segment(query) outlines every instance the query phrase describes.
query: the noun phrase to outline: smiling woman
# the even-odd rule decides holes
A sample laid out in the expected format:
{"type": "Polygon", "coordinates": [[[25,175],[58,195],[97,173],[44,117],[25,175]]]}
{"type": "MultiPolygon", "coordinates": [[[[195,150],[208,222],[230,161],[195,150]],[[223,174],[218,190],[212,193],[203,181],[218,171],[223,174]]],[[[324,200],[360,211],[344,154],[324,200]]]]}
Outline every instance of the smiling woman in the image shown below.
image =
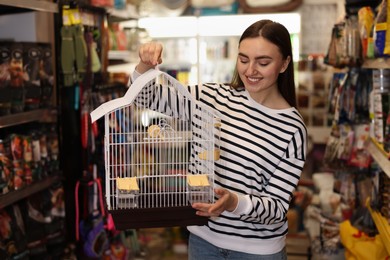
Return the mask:
{"type": "MultiPolygon", "coordinates": [[[[236,67],[231,83],[200,83],[194,86],[188,86],[189,93],[201,103],[214,110],[221,115],[219,152],[218,159],[215,163],[215,203],[194,202],[192,206],[198,216],[207,217],[208,223],[202,226],[189,226],[190,235],[189,242],[189,259],[226,259],[226,254],[231,259],[262,259],[266,255],[267,259],[287,259],[285,248],[286,244],[285,240],[288,231],[287,214],[293,193],[297,186],[306,158],[306,149],[307,131],[301,116],[296,108],[292,49],[289,31],[280,23],[269,20],[259,20],[247,27],[239,39],[236,67]]],[[[142,45],[139,50],[140,59],[133,74],[133,80],[163,62],[163,45],[158,42],[150,42],[142,45]]],[[[156,91],[148,91],[155,100],[168,100],[164,91],[168,87],[163,83],[155,85],[156,91]]],[[[171,104],[163,107],[174,107],[175,101],[171,104]]],[[[173,101],[177,99],[171,96],[169,100],[173,101]]]]}

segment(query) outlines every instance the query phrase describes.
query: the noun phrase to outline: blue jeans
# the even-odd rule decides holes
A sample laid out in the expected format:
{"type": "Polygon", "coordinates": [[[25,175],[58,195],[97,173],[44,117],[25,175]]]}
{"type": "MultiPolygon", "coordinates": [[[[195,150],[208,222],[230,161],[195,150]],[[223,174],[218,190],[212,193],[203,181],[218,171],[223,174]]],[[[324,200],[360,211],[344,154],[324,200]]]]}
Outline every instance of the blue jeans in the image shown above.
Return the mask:
{"type": "Polygon", "coordinates": [[[191,233],[189,238],[188,259],[191,260],[287,260],[287,255],[285,249],[275,254],[267,255],[258,255],[229,250],[217,247],[213,245],[201,238],[191,233]]]}

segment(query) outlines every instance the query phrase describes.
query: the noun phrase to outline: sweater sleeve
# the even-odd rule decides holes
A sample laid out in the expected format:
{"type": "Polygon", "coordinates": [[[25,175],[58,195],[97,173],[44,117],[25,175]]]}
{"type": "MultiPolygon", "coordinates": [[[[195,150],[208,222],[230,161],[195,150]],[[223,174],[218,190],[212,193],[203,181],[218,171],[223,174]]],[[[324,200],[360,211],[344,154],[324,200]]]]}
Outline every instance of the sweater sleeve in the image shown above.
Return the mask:
{"type": "Polygon", "coordinates": [[[297,131],[290,143],[286,152],[280,161],[271,177],[266,184],[264,191],[261,195],[257,196],[249,194],[245,195],[238,195],[239,202],[236,208],[232,213],[240,216],[244,220],[264,224],[272,224],[286,221],[285,220],[286,216],[293,193],[297,186],[305,163],[306,145],[306,137],[297,131]]]}

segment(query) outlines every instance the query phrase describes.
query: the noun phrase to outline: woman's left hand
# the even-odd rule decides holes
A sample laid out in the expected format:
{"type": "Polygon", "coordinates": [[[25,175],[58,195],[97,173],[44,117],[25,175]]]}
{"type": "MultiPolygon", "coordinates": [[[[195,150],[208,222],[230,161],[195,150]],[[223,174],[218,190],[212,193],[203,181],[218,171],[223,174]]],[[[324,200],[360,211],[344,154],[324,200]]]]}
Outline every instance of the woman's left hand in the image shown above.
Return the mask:
{"type": "Polygon", "coordinates": [[[196,214],[200,216],[210,217],[214,217],[218,216],[224,211],[232,211],[236,208],[238,203],[238,199],[237,195],[225,189],[217,188],[214,191],[218,198],[218,199],[214,204],[202,203],[197,203],[197,202],[192,205],[193,208],[196,209],[196,214]]]}

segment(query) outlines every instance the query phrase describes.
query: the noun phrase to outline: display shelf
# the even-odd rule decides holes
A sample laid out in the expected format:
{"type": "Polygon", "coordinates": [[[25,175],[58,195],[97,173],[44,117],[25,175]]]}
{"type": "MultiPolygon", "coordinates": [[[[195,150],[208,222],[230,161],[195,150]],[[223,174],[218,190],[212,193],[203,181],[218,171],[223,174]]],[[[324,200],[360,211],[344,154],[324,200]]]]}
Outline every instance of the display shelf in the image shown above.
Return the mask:
{"type": "Polygon", "coordinates": [[[9,115],[0,117],[0,128],[4,128],[31,122],[38,121],[51,121],[51,119],[55,113],[55,111],[47,109],[39,109],[35,110],[19,113],[9,115]]]}
{"type": "Polygon", "coordinates": [[[390,177],[390,165],[389,154],[384,151],[383,149],[375,140],[371,139],[367,142],[367,149],[368,151],[374,159],[379,165],[386,174],[390,177]]]}
{"type": "Polygon", "coordinates": [[[288,259],[309,259],[310,254],[310,237],[305,233],[288,233],[286,239],[286,250],[288,257],[288,259]]]}
{"type": "Polygon", "coordinates": [[[109,15],[109,21],[112,22],[119,22],[131,20],[135,20],[139,19],[139,15],[138,14],[135,6],[133,5],[128,5],[130,4],[126,5],[126,8],[122,9],[108,8],[107,11],[109,15]]]}
{"type": "Polygon", "coordinates": [[[40,181],[38,181],[17,191],[12,191],[2,195],[0,195],[0,209],[2,209],[6,207],[31,195],[44,190],[50,187],[57,182],[60,181],[60,175],[55,175],[47,177],[46,178],[40,181]]]}
{"type": "Polygon", "coordinates": [[[371,69],[389,69],[390,67],[390,58],[377,58],[375,59],[371,59],[365,60],[362,67],[364,68],[371,69]]]}
{"type": "Polygon", "coordinates": [[[88,10],[97,13],[104,13],[108,14],[108,19],[110,23],[115,22],[120,22],[124,21],[137,20],[139,17],[135,6],[130,4],[126,5],[126,8],[122,9],[117,9],[112,7],[96,6],[84,3],[82,3],[78,6],[82,9],[88,10]]]}
{"type": "Polygon", "coordinates": [[[131,55],[130,51],[122,50],[109,50],[108,55],[109,60],[119,60],[126,61],[130,62],[131,60],[131,55]]]}
{"type": "Polygon", "coordinates": [[[0,5],[2,10],[1,12],[2,14],[25,11],[38,11],[45,12],[58,13],[58,5],[55,3],[47,1],[33,0],[1,0],[0,5]]]}

